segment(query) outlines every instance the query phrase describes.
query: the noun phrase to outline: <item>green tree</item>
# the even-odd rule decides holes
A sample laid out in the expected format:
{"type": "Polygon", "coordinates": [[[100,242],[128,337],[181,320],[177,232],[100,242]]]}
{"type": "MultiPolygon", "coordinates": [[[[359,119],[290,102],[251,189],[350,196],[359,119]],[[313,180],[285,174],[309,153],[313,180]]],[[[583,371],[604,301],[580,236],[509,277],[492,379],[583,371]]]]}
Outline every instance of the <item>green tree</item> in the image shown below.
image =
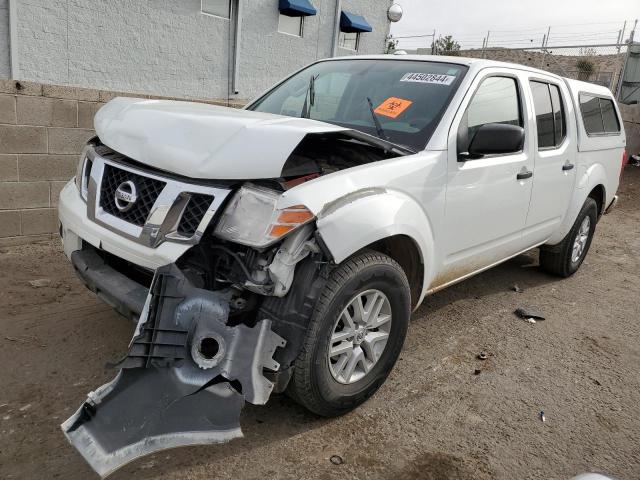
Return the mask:
{"type": "Polygon", "coordinates": [[[460,45],[457,41],[455,41],[451,35],[447,35],[436,40],[433,46],[433,53],[436,55],[450,55],[455,56],[459,55],[460,45]]]}

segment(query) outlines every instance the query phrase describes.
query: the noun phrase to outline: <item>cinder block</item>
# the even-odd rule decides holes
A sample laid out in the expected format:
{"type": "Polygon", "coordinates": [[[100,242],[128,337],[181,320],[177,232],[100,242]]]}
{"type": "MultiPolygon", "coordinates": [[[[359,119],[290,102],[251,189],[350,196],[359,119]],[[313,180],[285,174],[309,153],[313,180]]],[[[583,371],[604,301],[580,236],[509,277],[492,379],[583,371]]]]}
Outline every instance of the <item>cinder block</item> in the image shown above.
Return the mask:
{"type": "Polygon", "coordinates": [[[11,211],[0,211],[0,237],[8,237],[20,235],[21,233],[20,226],[21,228],[21,218],[20,211],[15,210],[11,211]]]}
{"type": "Polygon", "coordinates": [[[49,182],[0,182],[0,210],[9,209],[35,208],[50,207],[50,201],[49,182]]]}
{"type": "Polygon", "coordinates": [[[78,102],[78,127],[82,128],[91,129],[94,127],[94,117],[97,112],[105,103],[85,102],[78,102]]]}
{"type": "Polygon", "coordinates": [[[49,143],[49,153],[56,154],[79,154],[88,140],[95,135],[94,130],[75,128],[56,128],[50,127],[48,129],[49,143]]]}
{"type": "Polygon", "coordinates": [[[46,97],[81,100],[84,101],[99,101],[99,90],[88,89],[84,88],[66,86],[52,85],[43,85],[43,95],[46,97]]]}
{"type": "Polygon", "coordinates": [[[0,181],[18,181],[17,159],[17,155],[0,155],[0,181]]]}
{"type": "Polygon", "coordinates": [[[57,207],[61,191],[68,182],[66,181],[54,181],[50,183],[50,203],[52,207],[57,207]]]}
{"type": "Polygon", "coordinates": [[[57,231],[57,213],[55,208],[47,208],[45,209],[39,209],[21,210],[21,227],[22,235],[33,235],[49,233],[53,233],[57,231]]]}
{"type": "Polygon", "coordinates": [[[99,91],[99,101],[104,103],[109,101],[117,97],[126,97],[141,98],[146,99],[150,96],[140,93],[121,92],[111,91],[99,91]]]}
{"type": "Polygon", "coordinates": [[[43,91],[41,84],[34,82],[28,82],[20,80],[20,81],[8,79],[0,79],[0,93],[17,94],[22,95],[26,95],[41,96],[43,91]]]}
{"type": "Polygon", "coordinates": [[[47,153],[47,132],[45,127],[13,125],[0,125],[0,153],[47,153]]]}
{"type": "Polygon", "coordinates": [[[0,94],[0,123],[11,124],[16,124],[16,97],[12,95],[6,95],[0,94]]]}
{"type": "Polygon", "coordinates": [[[19,181],[58,180],[69,180],[75,173],[78,161],[78,155],[18,155],[18,165],[19,181]]]}
{"type": "Polygon", "coordinates": [[[73,100],[66,100],[40,97],[17,96],[17,124],[49,126],[72,127],[77,127],[78,113],[77,101],[73,100]]]}

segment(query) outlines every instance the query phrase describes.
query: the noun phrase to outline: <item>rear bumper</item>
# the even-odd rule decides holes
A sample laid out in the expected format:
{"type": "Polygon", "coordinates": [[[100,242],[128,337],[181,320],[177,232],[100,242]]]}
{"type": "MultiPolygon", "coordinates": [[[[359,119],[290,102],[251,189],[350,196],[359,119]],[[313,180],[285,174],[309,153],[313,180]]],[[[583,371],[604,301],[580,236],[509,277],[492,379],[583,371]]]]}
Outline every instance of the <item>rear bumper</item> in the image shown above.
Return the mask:
{"type": "Polygon", "coordinates": [[[106,303],[112,307],[125,317],[137,321],[143,309],[149,290],[144,286],[134,281],[107,264],[94,248],[89,247],[71,253],[71,262],[77,274],[87,287],[106,303]]]}

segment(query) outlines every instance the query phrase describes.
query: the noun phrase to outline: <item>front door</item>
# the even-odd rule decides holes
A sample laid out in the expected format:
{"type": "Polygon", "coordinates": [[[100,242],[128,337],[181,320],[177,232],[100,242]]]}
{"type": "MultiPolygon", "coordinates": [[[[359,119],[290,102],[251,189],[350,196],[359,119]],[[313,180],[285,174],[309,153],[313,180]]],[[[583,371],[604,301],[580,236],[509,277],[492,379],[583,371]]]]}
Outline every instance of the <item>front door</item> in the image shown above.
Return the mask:
{"type": "Polygon", "coordinates": [[[509,75],[496,71],[489,70],[474,81],[467,98],[453,123],[449,139],[448,174],[445,212],[443,266],[431,288],[436,288],[502,260],[520,251],[522,247],[521,238],[527,216],[532,188],[534,161],[531,150],[530,122],[526,114],[528,110],[523,91],[522,79],[517,74],[509,75]],[[502,123],[522,126],[526,131],[523,151],[499,155],[489,155],[471,160],[459,154],[465,152],[476,131],[486,123],[502,123]]]}

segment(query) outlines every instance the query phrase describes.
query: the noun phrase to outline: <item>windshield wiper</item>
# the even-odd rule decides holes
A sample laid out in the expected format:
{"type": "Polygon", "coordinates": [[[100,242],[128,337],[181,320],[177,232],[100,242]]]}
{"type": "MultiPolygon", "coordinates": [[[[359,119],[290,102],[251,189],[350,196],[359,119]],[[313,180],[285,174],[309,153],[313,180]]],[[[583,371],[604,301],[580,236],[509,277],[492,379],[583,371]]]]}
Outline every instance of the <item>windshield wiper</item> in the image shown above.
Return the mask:
{"type": "Polygon", "coordinates": [[[309,84],[307,90],[305,94],[305,99],[302,110],[301,115],[302,118],[310,118],[310,114],[311,108],[315,103],[315,80],[318,78],[319,74],[315,76],[312,75],[309,80],[309,84]]]}
{"type": "Polygon", "coordinates": [[[388,142],[390,142],[389,141],[375,113],[373,105],[371,99],[368,97],[366,97],[373,120],[377,132],[377,136],[382,139],[388,142]]]}

